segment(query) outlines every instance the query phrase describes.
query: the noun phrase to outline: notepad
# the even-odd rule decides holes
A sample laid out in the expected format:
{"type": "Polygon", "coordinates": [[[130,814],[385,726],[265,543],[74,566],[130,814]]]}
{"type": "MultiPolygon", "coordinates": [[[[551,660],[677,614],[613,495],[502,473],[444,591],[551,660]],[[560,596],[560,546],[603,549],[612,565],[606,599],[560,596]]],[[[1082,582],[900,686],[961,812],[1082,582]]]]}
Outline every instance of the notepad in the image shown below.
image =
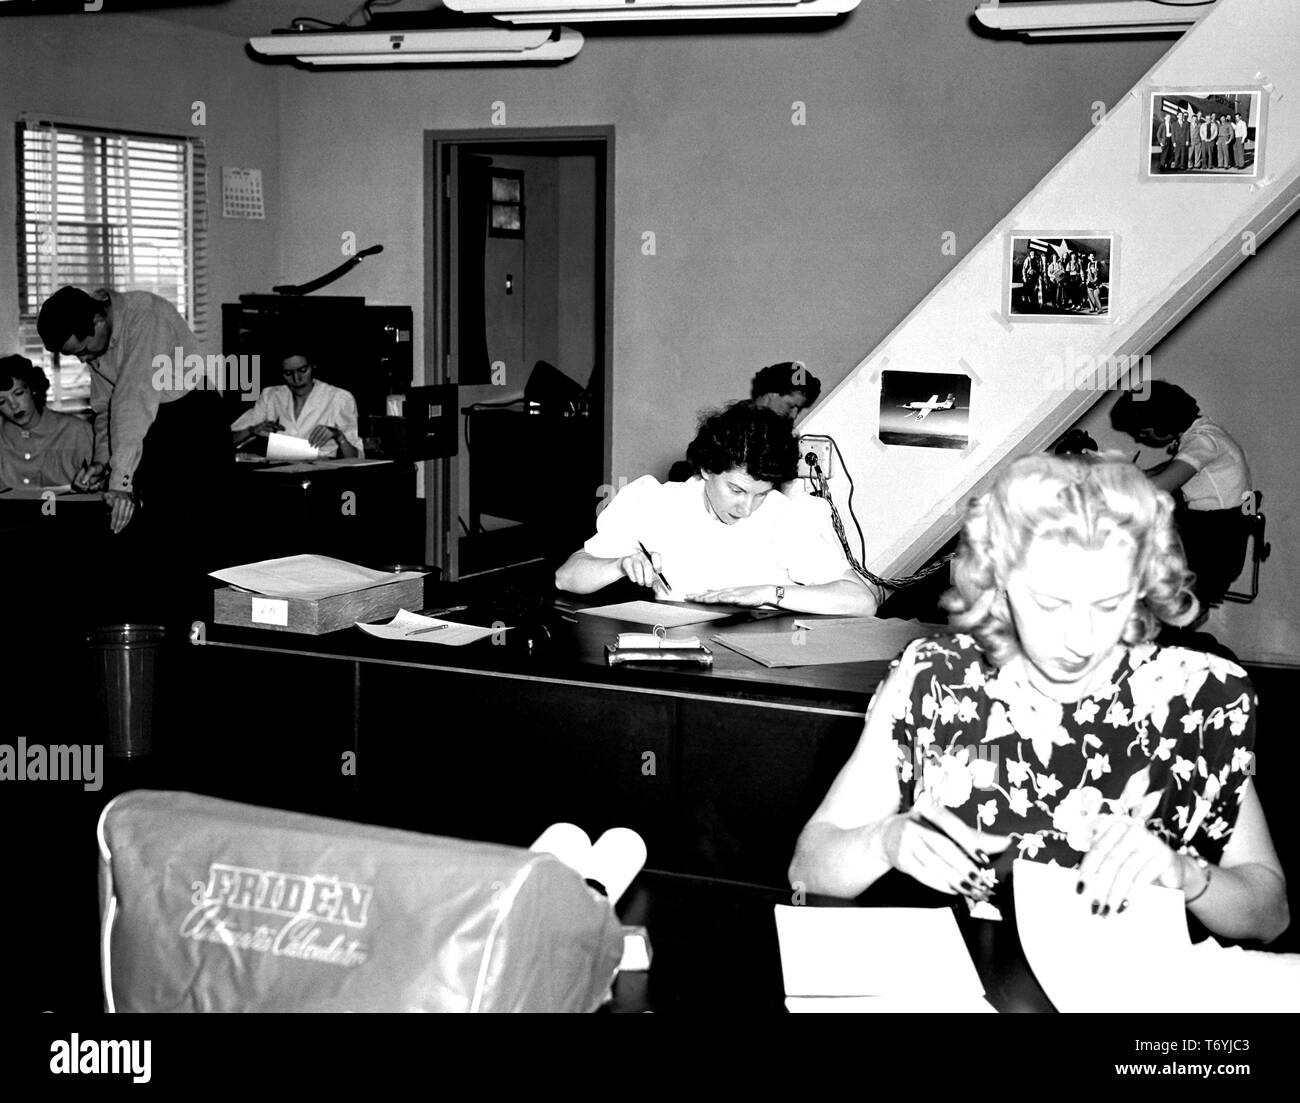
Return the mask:
{"type": "Polygon", "coordinates": [[[793,1011],[828,1010],[988,1010],[983,988],[950,909],[819,907],[776,905],[775,916],[788,1008],[793,1011]]]}

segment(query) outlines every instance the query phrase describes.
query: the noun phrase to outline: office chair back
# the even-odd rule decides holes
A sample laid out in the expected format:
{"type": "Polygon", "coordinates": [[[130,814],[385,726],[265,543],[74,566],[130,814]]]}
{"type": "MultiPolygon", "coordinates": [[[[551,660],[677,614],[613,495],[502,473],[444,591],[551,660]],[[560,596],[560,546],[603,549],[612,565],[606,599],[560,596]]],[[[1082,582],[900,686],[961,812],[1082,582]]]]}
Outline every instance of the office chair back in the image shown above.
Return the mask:
{"type": "Polygon", "coordinates": [[[1266,539],[1266,519],[1262,511],[1262,491],[1248,491],[1243,497],[1243,506],[1249,519],[1248,532],[1250,542],[1249,575],[1249,588],[1243,591],[1228,590],[1224,595],[1224,601],[1238,603],[1252,603],[1258,595],[1260,566],[1271,555],[1271,546],[1266,539]]]}

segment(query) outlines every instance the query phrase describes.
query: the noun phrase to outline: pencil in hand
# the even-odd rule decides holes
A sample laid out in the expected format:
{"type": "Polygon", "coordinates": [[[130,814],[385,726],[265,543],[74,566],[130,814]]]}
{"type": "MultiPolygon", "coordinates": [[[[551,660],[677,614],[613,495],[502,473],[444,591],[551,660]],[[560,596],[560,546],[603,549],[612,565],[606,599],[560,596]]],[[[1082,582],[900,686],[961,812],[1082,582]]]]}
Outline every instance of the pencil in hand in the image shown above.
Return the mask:
{"type": "Polygon", "coordinates": [[[655,575],[656,578],[664,588],[666,593],[670,593],[672,588],[665,576],[654,566],[652,554],[646,547],[643,542],[638,541],[638,546],[645,557],[655,575]]]}

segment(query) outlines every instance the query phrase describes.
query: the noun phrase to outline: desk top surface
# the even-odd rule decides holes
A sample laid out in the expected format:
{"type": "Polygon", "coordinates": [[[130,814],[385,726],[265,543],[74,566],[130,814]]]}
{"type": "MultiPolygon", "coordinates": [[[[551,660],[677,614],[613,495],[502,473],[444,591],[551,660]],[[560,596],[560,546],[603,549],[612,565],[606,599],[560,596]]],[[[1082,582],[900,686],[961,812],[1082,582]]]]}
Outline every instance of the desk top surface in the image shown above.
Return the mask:
{"type": "MultiPolygon", "coordinates": [[[[809,708],[860,716],[888,667],[888,661],[855,662],[799,667],[769,668],[720,644],[710,644],[714,657],[712,669],[685,664],[637,664],[609,667],[603,649],[619,632],[647,630],[642,626],[601,617],[574,616],[551,605],[543,595],[528,609],[472,599],[466,611],[447,614],[445,619],[490,626],[497,622],[512,626],[508,632],[461,647],[376,639],[355,627],[317,637],[260,629],[207,625],[205,644],[443,670],[583,683],[684,696],[723,697],[752,703],[809,708]]],[[[754,620],[743,610],[726,619],[698,625],[699,634],[708,636],[718,631],[741,634],[795,631],[794,621],[809,619],[807,614],[782,614],[754,620]]],[[[452,601],[430,585],[425,607],[433,611],[452,601]]]]}
{"type": "MultiPolygon", "coordinates": [[[[616,980],[613,1012],[722,1010],[718,993],[725,993],[725,1009],[747,1013],[781,1013],[784,1009],[784,988],[773,906],[792,903],[790,891],[646,869],[634,881],[616,909],[623,923],[646,927],[653,956],[648,974],[623,974],[616,980]]],[[[959,906],[954,913],[989,1002],[1000,1012],[1054,1011],[1026,961],[1012,921],[971,920],[959,906]]],[[[953,899],[933,894],[896,873],[881,880],[858,902],[867,906],[943,906],[953,899]]],[[[855,902],[808,895],[807,906],[853,906],[855,902]]]]}

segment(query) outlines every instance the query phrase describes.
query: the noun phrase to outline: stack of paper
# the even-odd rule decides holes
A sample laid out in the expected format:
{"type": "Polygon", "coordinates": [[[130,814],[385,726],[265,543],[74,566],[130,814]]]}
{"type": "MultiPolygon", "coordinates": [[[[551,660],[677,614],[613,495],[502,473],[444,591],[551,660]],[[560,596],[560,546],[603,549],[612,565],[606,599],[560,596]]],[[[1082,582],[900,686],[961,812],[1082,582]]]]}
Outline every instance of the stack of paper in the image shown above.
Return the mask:
{"type": "Polygon", "coordinates": [[[212,572],[211,576],[235,587],[272,597],[315,599],[353,592],[389,583],[422,577],[427,572],[419,571],[392,572],[374,570],[330,557],[306,554],[256,562],[212,572]]]}
{"type": "Polygon", "coordinates": [[[775,910],[788,1010],[795,1012],[992,1012],[980,981],[950,909],[874,908],[830,908],[778,905],[775,910]]]}
{"type": "Polygon", "coordinates": [[[1014,862],[1012,875],[1018,933],[1026,957],[1040,985],[1059,1012],[1203,1012],[1300,1010],[1300,956],[1223,948],[1211,938],[1193,947],[1188,931],[1183,893],[1149,884],[1132,890],[1126,911],[1101,917],[1091,914],[1092,893],[1077,894],[1078,871],[1021,859],[1014,862]]]}

